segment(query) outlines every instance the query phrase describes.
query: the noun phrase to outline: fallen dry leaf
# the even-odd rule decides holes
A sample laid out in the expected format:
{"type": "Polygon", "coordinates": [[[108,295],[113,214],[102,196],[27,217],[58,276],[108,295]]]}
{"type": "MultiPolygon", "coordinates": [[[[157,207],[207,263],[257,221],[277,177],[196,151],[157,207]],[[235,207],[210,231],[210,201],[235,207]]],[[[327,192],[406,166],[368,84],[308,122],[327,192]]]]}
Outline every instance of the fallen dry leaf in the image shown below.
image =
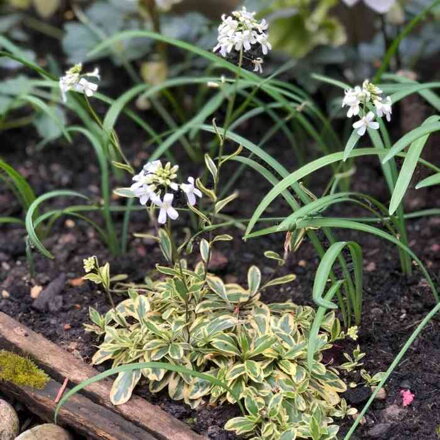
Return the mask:
{"type": "Polygon", "coordinates": [[[43,287],[39,285],[36,285],[31,288],[30,293],[31,298],[35,299],[39,296],[43,289],[43,287]]]}

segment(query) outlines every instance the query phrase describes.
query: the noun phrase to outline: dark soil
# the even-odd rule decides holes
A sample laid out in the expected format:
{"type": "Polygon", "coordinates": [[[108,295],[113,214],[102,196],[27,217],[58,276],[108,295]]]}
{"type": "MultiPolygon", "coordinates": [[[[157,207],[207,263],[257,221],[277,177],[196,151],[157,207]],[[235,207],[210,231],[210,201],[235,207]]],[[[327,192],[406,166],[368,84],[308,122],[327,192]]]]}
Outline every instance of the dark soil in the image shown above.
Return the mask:
{"type": "MultiPolygon", "coordinates": [[[[132,281],[139,281],[163,258],[155,244],[139,238],[130,239],[127,255],[112,257],[92,227],[77,219],[65,217],[56,223],[45,243],[56,258],[52,261],[34,252],[34,276],[30,275],[24,240],[24,229],[18,226],[0,226],[0,309],[85,361],[89,362],[98,341],[83,330],[83,324],[88,322],[88,306],[104,311],[109,307],[105,297],[91,284],[79,280],[83,274],[82,260],[91,255],[97,255],[101,262],[110,261],[113,274],[126,273],[132,281]],[[61,274],[65,274],[66,282],[63,290],[56,292],[57,301],[43,313],[34,307],[32,295],[40,286],[44,288],[61,274]]],[[[428,285],[417,269],[408,277],[401,275],[397,250],[390,244],[370,236],[341,231],[340,238],[357,240],[363,246],[365,282],[363,317],[358,343],[366,354],[365,368],[372,373],[386,370],[413,330],[435,304],[428,285]]],[[[440,327],[438,319],[433,319],[411,348],[386,385],[387,399],[375,402],[368,413],[364,424],[356,433],[356,439],[382,438],[392,440],[408,439],[435,440],[440,423],[440,327]],[[401,389],[410,389],[415,395],[414,403],[404,409],[400,393],[401,389]]],[[[87,194],[94,201],[99,200],[99,171],[91,149],[81,138],[76,138],[72,146],[57,142],[41,151],[35,151],[36,135],[29,128],[0,134],[1,156],[28,179],[38,195],[56,189],[71,189],[87,194]]],[[[264,251],[270,249],[282,252],[284,237],[280,234],[243,243],[240,231],[228,231],[234,233],[235,239],[231,244],[220,248],[226,264],[218,270],[230,281],[245,282],[247,269],[252,263],[260,266],[266,276],[295,272],[298,278],[291,285],[266,293],[264,300],[271,302],[290,299],[297,303],[311,303],[311,289],[318,261],[312,246],[306,241],[296,253],[290,256],[286,267],[279,269],[262,256],[264,251]]],[[[140,388],[139,393],[180,419],[187,421],[195,430],[217,440],[236,438],[222,429],[224,422],[239,413],[235,407],[190,409],[181,403],[172,401],[164,394],[150,396],[140,388]]],[[[434,276],[440,272],[440,218],[427,217],[408,221],[410,245],[434,276]]],[[[236,185],[241,192],[239,201],[233,205],[229,214],[239,217],[248,217],[269,187],[251,171],[245,171],[236,185]]],[[[386,192],[382,184],[380,167],[372,160],[358,161],[353,181],[355,191],[363,191],[384,201],[386,192]]],[[[131,128],[123,128],[122,140],[128,155],[136,166],[140,166],[148,157],[143,143],[145,136],[131,128]]],[[[410,194],[409,209],[432,207],[439,201],[439,191],[430,190],[417,195],[410,194]]],[[[13,195],[2,187],[0,193],[1,215],[21,216],[21,208],[13,195]]],[[[269,152],[281,160],[290,171],[296,168],[288,149],[281,150],[275,140],[269,147],[269,152]]],[[[139,213],[132,216],[130,232],[149,231],[149,226],[144,215],[139,213]]],[[[53,199],[44,205],[44,210],[68,205],[69,199],[53,199]]],[[[326,176],[324,172],[311,186],[311,190],[322,191],[326,176]]],[[[344,208],[332,214],[342,216],[354,216],[361,213],[351,208],[344,208]]],[[[288,211],[276,203],[267,213],[278,217],[288,211]]],[[[361,409],[369,393],[364,396],[347,396],[361,409]]],[[[265,131],[264,124],[255,125],[252,135],[258,140],[265,131]]],[[[346,431],[351,424],[348,420],[341,430],[346,431]]],[[[115,216],[119,228],[122,219],[115,216]]]]}

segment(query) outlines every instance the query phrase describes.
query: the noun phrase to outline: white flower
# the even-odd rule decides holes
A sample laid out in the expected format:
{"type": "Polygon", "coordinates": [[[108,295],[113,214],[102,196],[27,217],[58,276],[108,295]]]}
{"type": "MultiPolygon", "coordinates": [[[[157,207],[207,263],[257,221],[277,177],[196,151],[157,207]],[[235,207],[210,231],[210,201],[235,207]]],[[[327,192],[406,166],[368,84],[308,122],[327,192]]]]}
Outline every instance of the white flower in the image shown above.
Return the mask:
{"type": "Polygon", "coordinates": [[[256,37],[257,41],[261,44],[262,50],[264,55],[267,55],[268,51],[272,49],[272,47],[269,41],[268,40],[268,35],[264,33],[260,34],[259,33],[256,37]]]}
{"type": "Polygon", "coordinates": [[[131,185],[130,189],[133,191],[148,185],[152,182],[151,176],[150,176],[143,171],[136,175],[131,179],[135,182],[131,185]]]}
{"type": "Polygon", "coordinates": [[[254,63],[254,67],[253,71],[261,74],[263,73],[263,69],[262,67],[263,63],[263,59],[260,57],[253,60],[252,61],[253,65],[254,63]]]}
{"type": "MultiPolygon", "coordinates": [[[[363,0],[366,5],[373,10],[378,13],[383,14],[389,11],[391,8],[396,2],[396,0],[363,0]]],[[[350,7],[355,5],[360,0],[342,0],[346,5],[350,6],[350,7]]]]}
{"type": "Polygon", "coordinates": [[[85,79],[86,78],[81,78],[79,81],[73,88],[76,91],[84,94],[88,97],[91,97],[97,91],[98,87],[98,85],[85,79]]]}
{"type": "Polygon", "coordinates": [[[170,193],[166,193],[162,201],[159,196],[154,196],[152,199],[153,203],[160,208],[158,219],[159,224],[165,224],[168,217],[173,220],[177,219],[179,215],[178,213],[172,206],[174,195],[170,193]]]}
{"type": "Polygon", "coordinates": [[[160,168],[162,168],[162,164],[160,160],[156,160],[152,162],[148,162],[148,163],[144,165],[143,170],[146,173],[156,173],[156,171],[160,168]]]}
{"type": "Polygon", "coordinates": [[[373,112],[369,111],[367,115],[363,117],[358,121],[353,124],[353,128],[358,131],[357,132],[359,136],[363,136],[368,128],[370,128],[376,130],[379,128],[379,123],[374,121],[375,116],[373,112]]]}
{"type": "Polygon", "coordinates": [[[259,21],[255,19],[255,12],[248,12],[244,6],[241,11],[234,11],[231,16],[222,15],[222,22],[218,28],[218,44],[214,47],[213,52],[219,52],[224,57],[234,49],[237,51],[242,51],[246,52],[251,50],[253,46],[261,46],[262,52],[266,55],[271,48],[266,31],[268,27],[266,20],[259,21]]]}
{"type": "Polygon", "coordinates": [[[96,67],[92,72],[82,74],[82,64],[80,63],[67,70],[64,76],[59,79],[59,86],[61,91],[63,102],[66,102],[67,98],[67,92],[71,90],[81,93],[85,94],[87,97],[91,97],[98,90],[98,85],[92,82],[88,81],[85,77],[92,77],[100,79],[99,71],[96,67]]]}
{"type": "Polygon", "coordinates": [[[144,205],[148,204],[146,203],[155,196],[155,194],[152,187],[148,185],[142,185],[142,186],[135,188],[131,188],[136,197],[140,198],[139,199],[140,204],[144,205]]]}
{"type": "Polygon", "coordinates": [[[186,195],[188,202],[193,207],[196,203],[196,196],[201,197],[202,197],[202,193],[199,189],[195,187],[194,182],[194,178],[189,176],[188,181],[189,183],[185,184],[181,184],[180,186],[182,190],[186,195]]]}
{"type": "Polygon", "coordinates": [[[361,87],[357,86],[353,89],[349,89],[345,91],[345,95],[342,103],[342,107],[348,106],[349,108],[346,116],[350,118],[359,114],[362,95],[361,87]]]}
{"type": "Polygon", "coordinates": [[[376,108],[376,112],[378,117],[382,117],[385,115],[388,122],[391,120],[392,110],[392,104],[391,97],[387,96],[384,100],[379,100],[374,101],[374,104],[376,108]]]}
{"type": "Polygon", "coordinates": [[[165,12],[170,10],[173,5],[181,2],[183,0],[155,0],[157,6],[160,10],[165,12]]]}

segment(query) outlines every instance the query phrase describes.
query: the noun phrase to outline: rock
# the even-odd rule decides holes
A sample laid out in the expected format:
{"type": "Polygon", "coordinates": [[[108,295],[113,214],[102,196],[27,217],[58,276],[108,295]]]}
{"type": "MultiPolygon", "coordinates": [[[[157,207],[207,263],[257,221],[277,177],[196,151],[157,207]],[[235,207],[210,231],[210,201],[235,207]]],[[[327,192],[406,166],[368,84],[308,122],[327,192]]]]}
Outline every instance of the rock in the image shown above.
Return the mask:
{"type": "Polygon", "coordinates": [[[367,401],[371,394],[371,389],[368,387],[363,386],[365,387],[358,387],[353,389],[349,389],[344,395],[344,397],[347,401],[349,404],[354,405],[360,404],[367,401]]]}
{"type": "Polygon", "coordinates": [[[377,424],[367,432],[367,435],[373,438],[382,439],[388,438],[387,435],[392,427],[393,425],[390,423],[380,423],[378,424],[377,424]]]}
{"type": "Polygon", "coordinates": [[[47,312],[45,311],[56,312],[61,309],[63,301],[62,297],[60,294],[64,288],[66,281],[66,275],[63,273],[56,278],[52,281],[49,284],[38,296],[33,302],[32,306],[41,312],[47,312]]]}
{"type": "MultiPolygon", "coordinates": [[[[380,388],[375,397],[375,399],[380,400],[385,400],[387,396],[387,394],[384,388],[380,388]]],[[[376,387],[372,387],[372,390],[375,391],[376,387]]]]}
{"type": "Polygon", "coordinates": [[[382,419],[385,421],[398,421],[402,420],[406,412],[406,410],[396,404],[393,404],[381,411],[382,419]]]}
{"type": "Polygon", "coordinates": [[[72,440],[71,436],[66,430],[59,426],[52,424],[43,424],[34,427],[24,432],[18,436],[15,440],[72,440]]]}
{"type": "Polygon", "coordinates": [[[0,440],[14,440],[19,432],[19,420],[16,412],[14,408],[7,402],[1,399],[0,400],[0,440]]]}

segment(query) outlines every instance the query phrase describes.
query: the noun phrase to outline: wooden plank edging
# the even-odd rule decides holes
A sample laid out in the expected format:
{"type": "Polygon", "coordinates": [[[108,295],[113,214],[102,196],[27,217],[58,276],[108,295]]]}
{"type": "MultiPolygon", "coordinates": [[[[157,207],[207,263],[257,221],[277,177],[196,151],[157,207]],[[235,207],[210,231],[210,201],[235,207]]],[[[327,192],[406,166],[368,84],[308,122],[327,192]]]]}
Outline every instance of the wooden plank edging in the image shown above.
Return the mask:
{"type": "MultiPolygon", "coordinates": [[[[61,426],[72,427],[75,431],[88,439],[105,440],[158,440],[154,436],[115,412],[93,402],[81,394],[75,394],[61,409],[58,418],[58,422],[61,426]]],[[[56,406],[55,400],[61,384],[51,379],[43,390],[38,390],[5,382],[0,384],[0,390],[7,395],[13,397],[24,404],[30,411],[49,423],[53,423],[53,417],[56,406]]]]}
{"type": "MultiPolygon", "coordinates": [[[[42,336],[29,329],[4,313],[0,312],[0,347],[20,352],[28,355],[54,378],[60,381],[66,377],[70,383],[77,384],[96,375],[98,371],[59,347],[42,336]]],[[[207,438],[194,432],[184,423],[178,420],[161,409],[142,398],[134,395],[126,404],[115,406],[110,402],[109,397],[112,381],[105,379],[88,386],[83,390],[85,395],[95,402],[133,422],[159,439],[164,440],[202,440],[207,438]]]]}

